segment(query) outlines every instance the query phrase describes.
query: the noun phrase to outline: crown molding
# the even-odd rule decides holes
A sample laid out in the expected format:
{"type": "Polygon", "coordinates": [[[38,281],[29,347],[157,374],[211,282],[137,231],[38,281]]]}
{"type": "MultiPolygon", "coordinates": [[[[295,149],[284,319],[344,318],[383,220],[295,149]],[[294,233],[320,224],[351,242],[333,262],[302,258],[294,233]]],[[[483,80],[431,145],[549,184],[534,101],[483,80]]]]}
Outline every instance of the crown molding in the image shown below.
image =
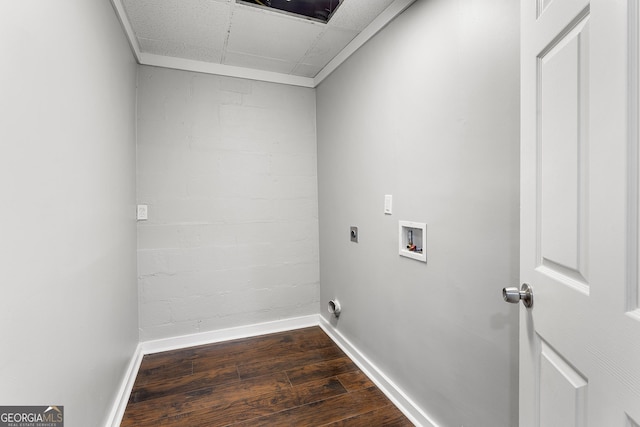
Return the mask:
{"type": "Polygon", "coordinates": [[[316,87],[362,46],[410,6],[416,0],[396,0],[376,18],[362,31],[315,76],[314,81],[314,87],[316,87]]]}
{"type": "Polygon", "coordinates": [[[215,63],[178,58],[146,53],[141,53],[139,63],[143,65],[147,65],[210,74],[241,78],[282,84],[312,88],[314,87],[314,80],[310,78],[248,68],[215,63]]]}
{"type": "Polygon", "coordinates": [[[140,63],[140,47],[136,37],[135,38],[135,33],[126,13],[122,0],[111,0],[111,3],[117,16],[124,31],[130,46],[133,54],[137,62],[140,63]]]}

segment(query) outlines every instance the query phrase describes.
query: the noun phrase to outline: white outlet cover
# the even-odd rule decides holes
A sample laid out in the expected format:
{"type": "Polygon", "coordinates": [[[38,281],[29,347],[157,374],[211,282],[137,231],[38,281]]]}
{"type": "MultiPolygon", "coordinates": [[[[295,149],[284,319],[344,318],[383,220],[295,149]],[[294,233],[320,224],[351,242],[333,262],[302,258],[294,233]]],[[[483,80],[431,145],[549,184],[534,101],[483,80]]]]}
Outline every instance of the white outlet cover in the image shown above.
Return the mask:
{"type": "Polygon", "coordinates": [[[137,205],[137,214],[136,216],[137,220],[147,220],[148,218],[148,205],[137,205]]]}
{"type": "Polygon", "coordinates": [[[384,212],[385,214],[390,215],[392,214],[392,195],[385,195],[384,204],[384,212]]]}

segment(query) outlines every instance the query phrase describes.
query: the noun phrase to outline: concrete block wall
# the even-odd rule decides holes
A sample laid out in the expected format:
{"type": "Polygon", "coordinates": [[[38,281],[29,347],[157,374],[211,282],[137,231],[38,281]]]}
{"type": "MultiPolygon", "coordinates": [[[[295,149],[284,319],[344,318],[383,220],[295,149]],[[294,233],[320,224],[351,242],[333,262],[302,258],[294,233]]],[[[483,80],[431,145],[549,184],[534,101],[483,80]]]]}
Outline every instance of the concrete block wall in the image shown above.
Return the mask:
{"type": "Polygon", "coordinates": [[[142,66],[138,76],[138,109],[137,184],[138,203],[149,205],[149,220],[138,222],[138,269],[140,312],[140,339],[145,340],[176,336],[317,313],[319,308],[319,292],[315,91],[311,89],[142,66]]]}

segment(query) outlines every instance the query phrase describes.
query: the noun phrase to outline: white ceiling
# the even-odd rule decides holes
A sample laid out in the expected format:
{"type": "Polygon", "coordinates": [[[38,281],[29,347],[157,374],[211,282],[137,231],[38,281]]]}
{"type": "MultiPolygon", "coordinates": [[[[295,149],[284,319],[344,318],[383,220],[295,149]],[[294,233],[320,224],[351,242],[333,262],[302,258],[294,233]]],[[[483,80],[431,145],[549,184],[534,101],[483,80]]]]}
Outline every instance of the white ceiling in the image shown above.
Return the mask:
{"type": "Polygon", "coordinates": [[[232,0],[112,0],[138,60],[142,64],[227,75],[305,86],[314,87],[351,54],[411,4],[415,0],[343,0],[333,16],[327,24],[232,0]]]}

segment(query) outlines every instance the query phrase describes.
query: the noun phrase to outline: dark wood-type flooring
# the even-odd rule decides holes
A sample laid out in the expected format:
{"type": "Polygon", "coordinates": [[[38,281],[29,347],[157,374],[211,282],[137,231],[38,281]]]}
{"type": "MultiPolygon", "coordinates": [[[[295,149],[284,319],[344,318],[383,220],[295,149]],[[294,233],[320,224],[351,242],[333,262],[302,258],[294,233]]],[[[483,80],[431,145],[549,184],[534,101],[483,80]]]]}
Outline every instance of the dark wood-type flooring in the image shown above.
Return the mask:
{"type": "Polygon", "coordinates": [[[143,358],[121,426],[367,426],[412,426],[412,424],[330,339],[318,326],[298,330],[148,355],[143,358]]]}

